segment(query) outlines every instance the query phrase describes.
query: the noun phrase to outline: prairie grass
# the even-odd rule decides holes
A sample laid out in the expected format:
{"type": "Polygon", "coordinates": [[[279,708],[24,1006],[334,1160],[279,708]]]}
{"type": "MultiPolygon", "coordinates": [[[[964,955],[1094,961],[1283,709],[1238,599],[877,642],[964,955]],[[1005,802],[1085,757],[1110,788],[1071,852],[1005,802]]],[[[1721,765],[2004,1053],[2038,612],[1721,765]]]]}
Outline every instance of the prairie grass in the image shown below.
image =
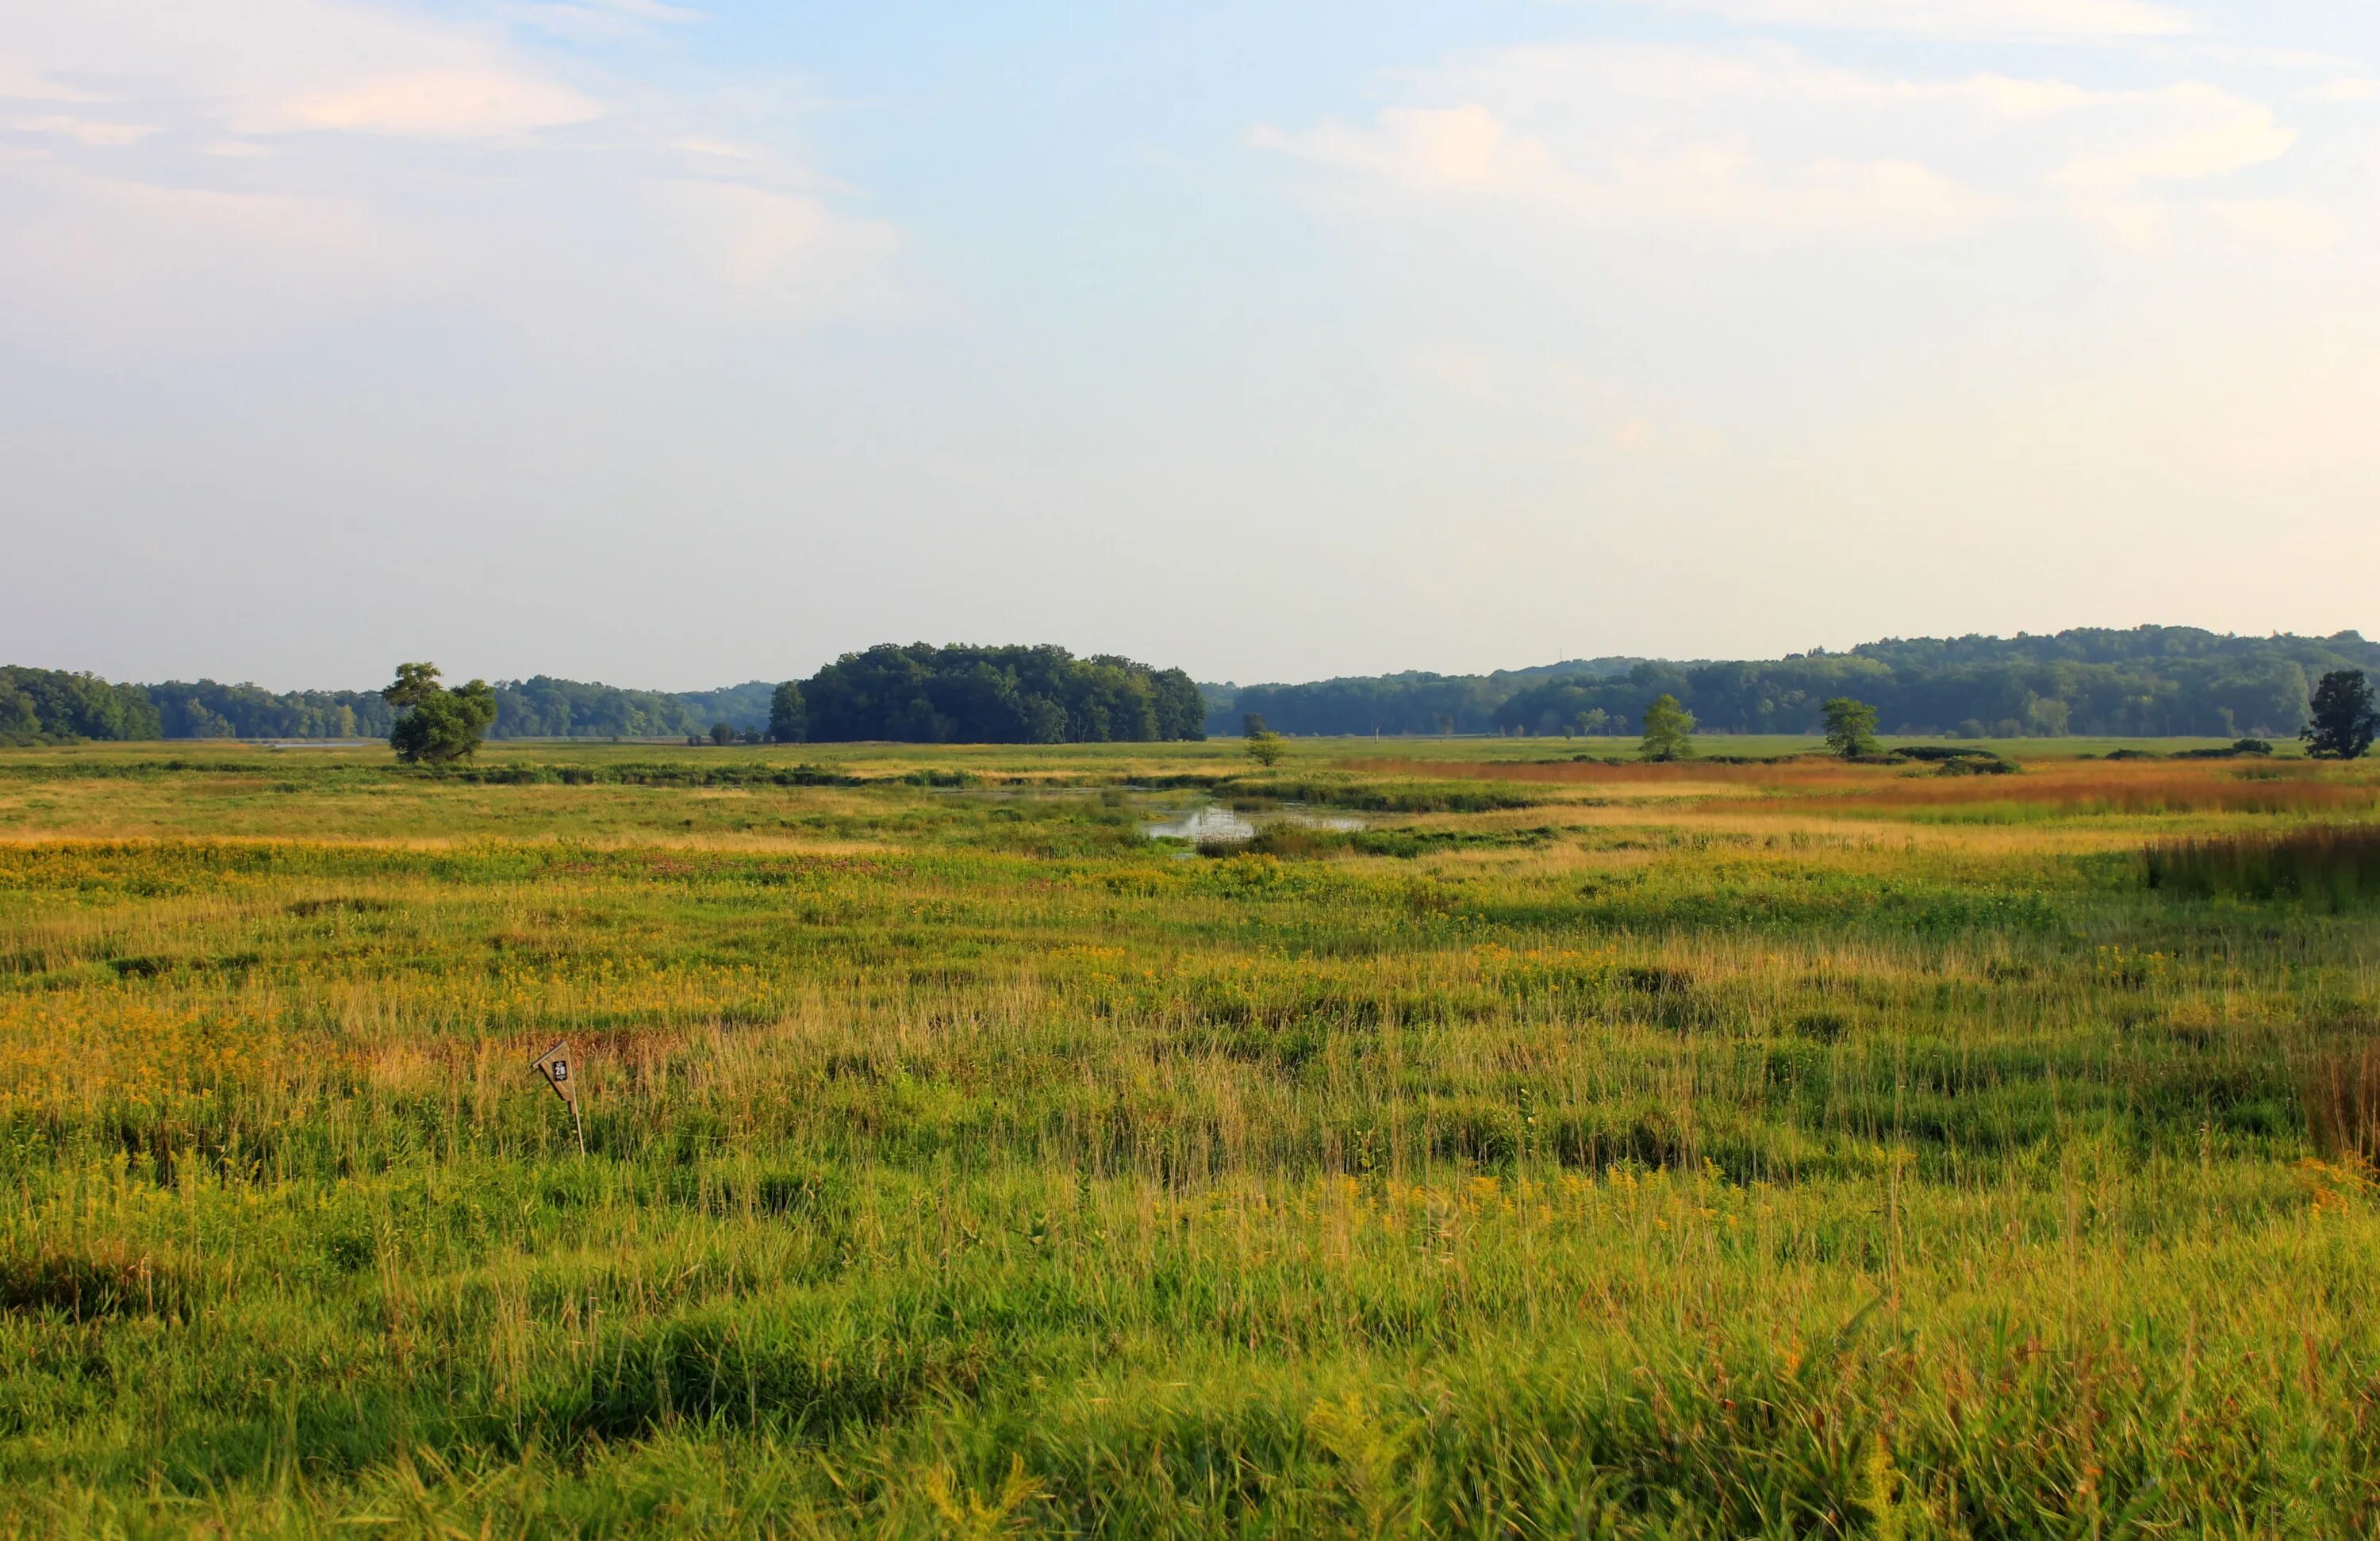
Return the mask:
{"type": "MultiPolygon", "coordinates": [[[[1245,770],[1206,746],[836,753],[851,785],[657,777],[420,778],[360,751],[270,774],[226,750],[172,768],[66,750],[0,754],[0,1534],[1786,1535],[2358,1535],[2380,1526],[2379,916],[2250,883],[2143,881],[2144,848],[2174,872],[2233,869],[2196,852],[2362,851],[2369,769],[2246,783],[2228,763],[2032,765],[1989,790],[2154,785],[2153,804],[2046,798],[2019,822],[1940,822],[1890,767],[1823,767],[1771,783],[1694,783],[1716,768],[1644,769],[1709,795],[1578,799],[1548,786],[1522,807],[1431,802],[1432,788],[1476,789],[1450,751],[1377,769],[1292,761],[1266,783],[1374,792],[1366,825],[1203,857],[1139,833],[1155,804],[1112,783],[1224,786],[1245,770]],[[559,1036],[577,1050],[587,1154],[528,1059],[559,1036]],[[2272,808],[2227,801],[2238,786],[2336,794],[2272,808]],[[1027,777],[1009,790],[931,785],[933,770],[1027,777]]],[[[625,745],[584,763],[669,764],[674,752],[625,745]]]]}
{"type": "Polygon", "coordinates": [[[2318,825],[2281,834],[2236,834],[2159,842],[2145,848],[2148,886],[2192,897],[2238,896],[2259,900],[2291,899],[2340,911],[2380,902],[2380,825],[2318,825]]]}
{"type": "Polygon", "coordinates": [[[1937,780],[1910,778],[1844,799],[1852,807],[1938,811],[1937,817],[2016,819],[2210,813],[2301,814],[2371,813],[2380,808],[2380,786],[2369,779],[2323,772],[2307,765],[2085,764],[2040,768],[2022,777],[1937,780]]]}

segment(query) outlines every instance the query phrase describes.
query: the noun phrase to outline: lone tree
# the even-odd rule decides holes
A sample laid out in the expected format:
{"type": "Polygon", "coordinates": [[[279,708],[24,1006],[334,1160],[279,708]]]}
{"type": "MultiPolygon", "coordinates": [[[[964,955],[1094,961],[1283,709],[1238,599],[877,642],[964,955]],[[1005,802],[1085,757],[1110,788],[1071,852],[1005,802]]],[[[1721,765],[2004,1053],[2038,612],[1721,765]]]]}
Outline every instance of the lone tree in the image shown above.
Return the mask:
{"type": "Polygon", "coordinates": [[[1245,735],[1245,753],[1263,767],[1269,768],[1277,764],[1286,754],[1286,743],[1282,735],[1260,727],[1245,735]]]}
{"type": "Polygon", "coordinates": [[[1832,751],[1845,759],[1877,753],[1879,746],[1874,734],[1878,712],[1875,707],[1846,697],[1837,697],[1823,703],[1826,741],[1832,751]]]}
{"type": "Polygon", "coordinates": [[[808,726],[807,711],[802,691],[797,682],[786,681],[777,686],[771,697],[769,728],[769,739],[779,744],[802,742],[807,739],[808,726]]]}
{"type": "Polygon", "coordinates": [[[496,695],[484,680],[476,679],[451,690],[438,684],[440,672],[434,664],[423,662],[399,664],[395,682],[382,693],[400,711],[390,731],[390,742],[399,759],[408,763],[446,764],[474,754],[497,714],[496,695]]]}
{"type": "Polygon", "coordinates": [[[1692,739],[1696,722],[1673,695],[1664,694],[1646,706],[1643,714],[1644,729],[1640,755],[1645,760],[1668,761],[1690,757],[1694,753],[1692,739]]]}
{"type": "Polygon", "coordinates": [[[2366,753],[2380,730],[2380,707],[2375,707],[2374,690],[2363,672],[2356,668],[2327,672],[2318,683],[2310,701],[2310,720],[2300,734],[2311,757],[2353,760],[2366,753]]]}

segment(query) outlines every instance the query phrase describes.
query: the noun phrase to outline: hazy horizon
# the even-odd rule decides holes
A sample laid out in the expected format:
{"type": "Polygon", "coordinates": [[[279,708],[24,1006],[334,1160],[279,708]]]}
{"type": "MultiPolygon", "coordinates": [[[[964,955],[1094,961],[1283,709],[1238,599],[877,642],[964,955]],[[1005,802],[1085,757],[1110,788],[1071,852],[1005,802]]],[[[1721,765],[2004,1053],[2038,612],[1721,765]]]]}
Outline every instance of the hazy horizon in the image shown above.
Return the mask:
{"type": "MultiPolygon", "coordinates": [[[[1580,655],[1518,662],[1503,662],[1478,669],[1439,669],[1424,664],[1354,670],[1300,678],[1258,674],[1241,678],[1192,674],[1201,686],[1238,689],[1324,683],[1333,679],[1389,678],[1425,673],[1453,677],[1519,673],[1618,657],[1673,666],[1776,661],[1818,649],[1801,649],[1766,655],[1722,655],[1712,653],[1658,654],[1640,652],[1580,655]]],[[[668,684],[657,685],[640,679],[601,679],[548,670],[524,672],[480,672],[477,676],[494,682],[523,682],[540,675],[579,683],[678,696],[706,695],[759,684],[776,684],[787,679],[804,679],[816,673],[814,668],[789,674],[755,674],[693,685],[668,684]]],[[[169,673],[113,677],[113,683],[153,686],[172,682],[196,683],[203,680],[227,686],[255,685],[274,691],[372,691],[381,685],[317,680],[285,682],[237,677],[205,670],[185,670],[169,673]]],[[[2292,637],[2304,641],[2328,641],[2350,635],[2362,637],[2359,627],[2321,634],[2283,629],[2269,634],[2217,633],[2243,637],[2292,637]]],[[[1824,652],[1845,655],[1863,646],[1900,641],[1956,639],[1912,634],[1896,637],[1869,637],[1846,647],[1823,649],[1824,652]]],[[[986,643],[990,639],[907,639],[937,646],[964,646],[986,643]]],[[[441,665],[442,676],[457,683],[474,675],[441,665]]],[[[2050,636],[2066,630],[2133,628],[2077,628],[2027,634],[2012,633],[2000,639],[2014,640],[2022,636],[2050,636]]],[[[847,655],[879,645],[909,645],[884,638],[876,643],[842,650],[847,655]]],[[[1175,667],[1162,659],[1135,661],[1158,668],[1175,667]]],[[[2141,624],[2187,630],[2189,623],[2151,623],[2141,624]]],[[[0,665],[30,663],[29,660],[0,659],[0,665]]],[[[1113,649],[1070,649],[1079,656],[1113,649]]],[[[62,665],[32,664],[36,667],[67,667],[62,665]]],[[[394,665],[382,673],[394,673],[394,665]]]]}
{"type": "Polygon", "coordinates": [[[2224,0],[1523,0],[1490,7],[1228,3],[1185,14],[934,6],[888,13],[642,0],[0,4],[0,522],[18,580],[0,618],[0,661],[105,674],[362,689],[420,657],[460,677],[554,676],[686,691],[807,674],[840,652],[886,640],[1051,641],[1245,684],[1421,669],[1454,674],[1610,654],[1756,659],[1881,638],[2162,624],[2322,636],[2372,625],[2373,495],[2380,487],[2380,11],[2224,0]]]}

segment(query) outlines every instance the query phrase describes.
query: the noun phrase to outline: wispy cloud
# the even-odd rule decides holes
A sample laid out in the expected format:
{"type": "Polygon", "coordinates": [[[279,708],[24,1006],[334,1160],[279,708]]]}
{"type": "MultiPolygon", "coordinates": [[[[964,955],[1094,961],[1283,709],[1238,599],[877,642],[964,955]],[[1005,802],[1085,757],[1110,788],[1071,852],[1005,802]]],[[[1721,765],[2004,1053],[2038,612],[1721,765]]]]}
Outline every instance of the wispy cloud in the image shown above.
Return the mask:
{"type": "Polygon", "coordinates": [[[2271,108],[2205,83],[2187,82],[2156,91],[2108,93],[2098,99],[2120,115],[2119,124],[2102,143],[2073,156],[2056,174],[2062,186],[2087,189],[2122,188],[2150,182],[2192,182],[2211,179],[2277,158],[2296,141],[2297,132],[2281,125],[2271,108]]]}
{"type": "MultiPolygon", "coordinates": [[[[2288,152],[2299,137],[2265,105],[2202,82],[2187,82],[2155,91],[2107,93],[2086,138],[2049,176],[2070,211],[2089,228],[2118,244],[2150,252],[2168,249],[2178,209],[2168,190],[2178,186],[2210,183],[2277,159],[2288,152]]],[[[2268,201],[2228,205],[2235,210],[2264,210],[2265,213],[2217,219],[2218,227],[2256,238],[2277,227],[2268,201]]],[[[2301,232],[2314,223],[2310,215],[2292,222],[2301,232]]]]}
{"type": "MultiPolygon", "coordinates": [[[[873,269],[900,244],[884,223],[845,211],[850,194],[710,101],[605,71],[602,48],[559,47],[529,32],[350,0],[83,0],[33,8],[0,33],[0,140],[42,150],[0,164],[0,285],[30,319],[13,334],[71,347],[98,334],[190,317],[267,334],[322,314],[429,301],[565,332],[565,304],[596,304],[607,326],[679,334],[711,325],[797,323],[832,309],[838,294],[876,305],[887,285],[873,269]]],[[[697,12],[656,0],[587,0],[538,9],[541,24],[568,10],[633,29],[693,23],[697,12]]]]}
{"type": "Polygon", "coordinates": [[[600,104],[567,86],[523,73],[496,69],[433,69],[370,74],[256,105],[235,117],[233,126],[249,133],[322,129],[440,137],[488,137],[587,122],[603,114],[600,104]]]}
{"type": "Polygon", "coordinates": [[[91,99],[88,93],[45,78],[32,63],[0,52],[0,101],[36,102],[49,103],[88,101],[91,99]]]}
{"type": "Polygon", "coordinates": [[[2148,0],[1632,0],[1673,12],[1708,14],[1760,27],[1881,33],[1950,40],[2135,40],[2176,37],[2201,30],[2201,23],[2187,11],[2148,0]]]}
{"type": "Polygon", "coordinates": [[[2326,81],[2309,90],[2305,94],[2312,100],[2331,103],[2361,103],[2380,99],[2380,79],[2365,77],[2348,77],[2326,81]]]}
{"type": "Polygon", "coordinates": [[[1912,161],[1817,158],[1779,166],[1732,145],[1706,144],[1654,149],[1595,148],[1588,165],[1571,159],[1543,139],[1521,133],[1486,108],[1475,104],[1442,109],[1386,109],[1366,126],[1330,123],[1295,135],[1260,127],[1250,142],[1330,168],[1371,176],[1405,191],[1508,200],[1548,213],[1601,223],[1674,224],[1806,235],[1850,233],[1925,237],[1957,232],[1997,212],[1997,201],[1912,161]]]}
{"type": "Polygon", "coordinates": [[[1737,47],[1585,43],[1520,47],[1472,56],[1407,79],[1412,103],[1388,107],[1363,123],[1330,121],[1295,131],[1260,126],[1249,142],[1330,171],[1351,190],[1366,186],[1411,198],[1492,199],[1551,214],[1608,223],[1664,223],[1792,235],[1927,238],[1955,235],[2001,216],[2064,211],[2095,231],[2139,247],[2163,220],[2175,188],[2218,180],[2284,155],[2297,137],[2270,106],[2200,80],[2146,89],[2108,89],[1990,73],[1937,78],[1840,67],[1774,42],[1737,47]]]}
{"type": "Polygon", "coordinates": [[[518,0],[501,8],[505,17],[555,36],[577,41],[599,42],[636,36],[660,28],[686,26],[701,19],[701,13],[694,8],[650,0],[518,0]]]}
{"type": "Polygon", "coordinates": [[[20,134],[67,139],[89,147],[120,147],[132,144],[158,131],[153,125],[115,122],[55,115],[12,120],[0,127],[20,134]]]}

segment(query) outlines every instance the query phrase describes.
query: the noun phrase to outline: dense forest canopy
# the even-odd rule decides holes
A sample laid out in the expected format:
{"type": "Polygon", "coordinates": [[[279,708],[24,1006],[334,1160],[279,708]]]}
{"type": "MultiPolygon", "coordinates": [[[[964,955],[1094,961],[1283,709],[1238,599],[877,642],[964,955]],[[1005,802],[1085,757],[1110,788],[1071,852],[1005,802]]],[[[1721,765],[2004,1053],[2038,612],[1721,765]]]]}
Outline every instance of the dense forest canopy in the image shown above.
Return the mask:
{"type": "Polygon", "coordinates": [[[2380,647],[2350,631],[2326,638],[2240,637],[2185,627],[2144,626],[2127,630],[2078,629],[2043,637],[1887,639],[1838,653],[1816,651],[1771,661],[1715,662],[1600,660],[1577,666],[1463,676],[1413,673],[1245,687],[1209,708],[1210,730],[1257,713],[1275,731],[1318,734],[1632,732],[1648,700],[1673,694],[1706,733],[1815,733],[1826,699],[1847,695],[1877,707],[1880,731],[1904,734],[2289,736],[2302,725],[2312,684],[2329,669],[2380,670],[2380,647]]]}
{"type": "Polygon", "coordinates": [[[0,744],[29,744],[75,738],[111,740],[158,738],[164,733],[156,709],[140,686],[112,685],[91,674],[0,665],[0,744]]]}
{"type": "Polygon", "coordinates": [[[1196,685],[1181,670],[1160,670],[1108,654],[1080,660],[1058,646],[937,647],[884,645],[842,657],[800,685],[809,738],[825,741],[1059,743],[1203,739],[1207,707],[1196,685]]]}
{"type": "MultiPolygon", "coordinates": [[[[2016,637],[1892,639],[1767,661],[1676,661],[1604,657],[1472,676],[1410,673],[1293,685],[1196,686],[1185,674],[1108,656],[1079,659],[1059,647],[880,647],[844,656],[798,686],[810,738],[1059,742],[1188,738],[1238,731],[1245,713],[1261,716],[1273,731],[1304,734],[1634,733],[1646,701],[1672,694],[1707,733],[1815,733],[1826,699],[1848,696],[1876,707],[1878,731],[1901,734],[2293,736],[2303,724],[2313,682],[2336,668],[2380,672],[2380,647],[2350,630],[2327,637],[2234,636],[2185,627],[2145,626],[2016,637]]],[[[271,690],[210,681],[118,686],[84,673],[0,667],[0,744],[82,739],[385,737],[394,711],[378,691],[271,690]]],[[[677,737],[705,734],[719,722],[753,736],[768,732],[774,685],[765,682],[675,694],[540,677],[495,683],[498,714],[490,737],[677,737]]]]}

